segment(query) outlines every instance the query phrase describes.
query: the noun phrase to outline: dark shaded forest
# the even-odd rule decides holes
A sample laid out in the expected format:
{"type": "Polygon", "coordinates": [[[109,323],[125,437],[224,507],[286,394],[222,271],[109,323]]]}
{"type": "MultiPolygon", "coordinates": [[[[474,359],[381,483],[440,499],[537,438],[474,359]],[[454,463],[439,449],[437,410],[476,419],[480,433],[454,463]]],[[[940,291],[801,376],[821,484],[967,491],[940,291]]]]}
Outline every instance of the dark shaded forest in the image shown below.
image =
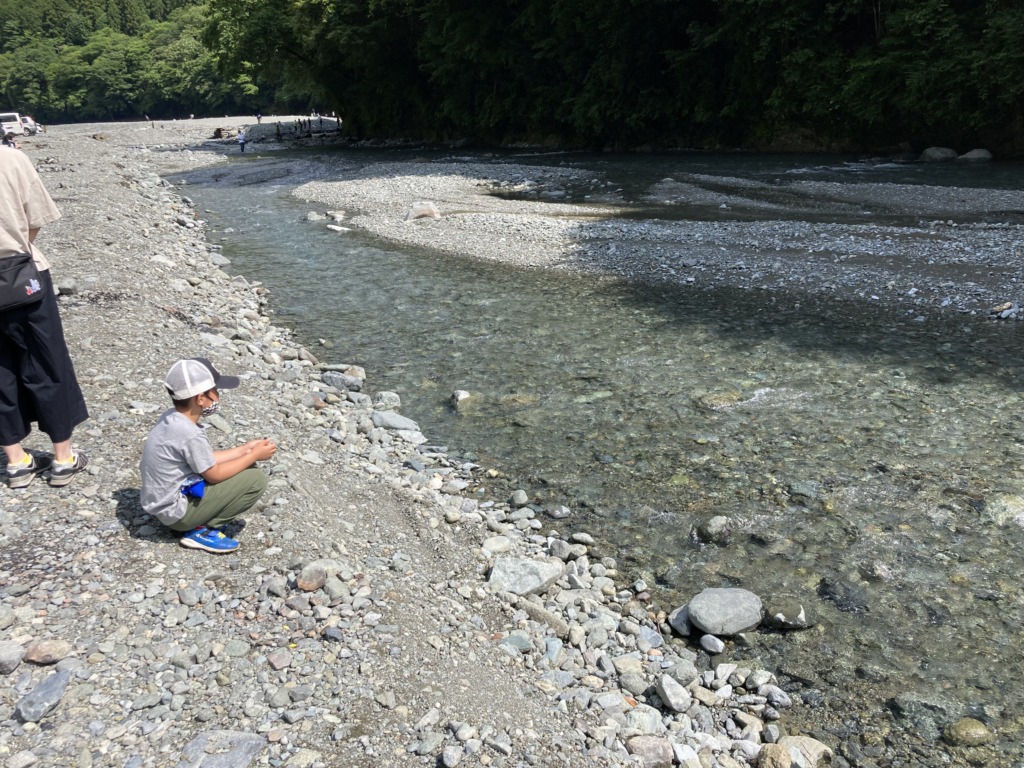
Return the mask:
{"type": "Polygon", "coordinates": [[[1024,154],[1024,3],[1016,0],[788,0],[449,0],[47,0],[18,4],[0,0],[2,85],[7,105],[51,121],[96,120],[263,111],[336,111],[345,118],[345,130],[356,138],[407,138],[499,145],[522,143],[599,148],[669,147],[889,151],[939,144],[963,150],[984,146],[1003,156],[1024,154]]]}

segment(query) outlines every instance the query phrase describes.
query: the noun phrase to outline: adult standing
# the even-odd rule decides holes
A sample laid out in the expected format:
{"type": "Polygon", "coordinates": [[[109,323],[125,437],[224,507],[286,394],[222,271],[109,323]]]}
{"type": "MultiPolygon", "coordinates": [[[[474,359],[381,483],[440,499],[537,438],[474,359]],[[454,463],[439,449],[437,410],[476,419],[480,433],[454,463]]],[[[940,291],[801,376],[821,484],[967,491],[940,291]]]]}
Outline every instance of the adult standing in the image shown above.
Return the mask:
{"type": "Polygon", "coordinates": [[[239,129],[237,136],[237,140],[239,144],[241,152],[244,153],[245,149],[246,141],[247,141],[245,131],[244,129],[239,129]]]}
{"type": "Polygon", "coordinates": [[[0,260],[29,252],[39,272],[41,301],[0,310],[0,442],[6,455],[8,485],[12,488],[25,488],[39,475],[49,468],[51,485],[60,487],[68,484],[88,463],[84,452],[73,450],[71,440],[74,428],[89,417],[66,345],[47,259],[33,241],[41,227],[61,217],[30,160],[21,151],[0,151],[0,260]],[[53,442],[53,458],[30,455],[20,443],[30,434],[33,421],[53,442]]]}

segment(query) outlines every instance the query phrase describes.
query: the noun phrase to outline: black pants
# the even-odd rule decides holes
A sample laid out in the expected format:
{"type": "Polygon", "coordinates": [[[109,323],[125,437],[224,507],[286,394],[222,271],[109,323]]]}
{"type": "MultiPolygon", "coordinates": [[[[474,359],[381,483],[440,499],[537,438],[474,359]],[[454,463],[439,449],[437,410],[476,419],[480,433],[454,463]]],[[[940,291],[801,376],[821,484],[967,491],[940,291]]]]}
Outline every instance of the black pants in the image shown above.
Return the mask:
{"type": "Polygon", "coordinates": [[[37,422],[40,430],[48,435],[54,443],[71,439],[74,428],[89,417],[66,345],[51,277],[48,270],[40,273],[45,292],[43,299],[35,304],[0,311],[0,445],[18,444],[31,432],[31,422],[37,422]]]}

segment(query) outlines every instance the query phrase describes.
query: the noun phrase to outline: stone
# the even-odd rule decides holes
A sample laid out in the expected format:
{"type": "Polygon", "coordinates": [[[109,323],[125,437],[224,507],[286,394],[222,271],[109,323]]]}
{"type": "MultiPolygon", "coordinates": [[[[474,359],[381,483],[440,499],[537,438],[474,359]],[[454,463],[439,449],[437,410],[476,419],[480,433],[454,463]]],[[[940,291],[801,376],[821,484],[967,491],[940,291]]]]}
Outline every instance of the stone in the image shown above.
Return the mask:
{"type": "Polygon", "coordinates": [[[675,632],[681,636],[687,637],[691,634],[692,628],[689,619],[689,606],[685,605],[677,608],[668,615],[668,623],[675,632]]]}
{"type": "Polygon", "coordinates": [[[441,761],[444,768],[456,768],[461,761],[464,755],[464,751],[462,747],[458,745],[450,745],[445,747],[442,752],[441,761]]]}
{"type": "Polygon", "coordinates": [[[373,398],[373,407],[380,410],[385,410],[398,411],[401,407],[401,399],[399,394],[391,391],[380,391],[373,398]]]}
{"type": "Polygon", "coordinates": [[[419,432],[420,429],[416,422],[393,411],[385,410],[374,410],[371,416],[373,426],[389,430],[395,430],[413,432],[419,432]]]}
{"type": "Polygon", "coordinates": [[[557,637],[565,639],[569,633],[569,625],[562,617],[527,599],[522,599],[517,602],[517,607],[524,611],[529,617],[535,621],[546,624],[553,629],[557,637]]]}
{"type": "Polygon", "coordinates": [[[7,675],[14,671],[20,664],[25,654],[25,650],[23,646],[15,641],[8,640],[0,641],[0,674],[7,675]]]}
{"type": "Polygon", "coordinates": [[[481,545],[484,550],[493,554],[501,554],[512,550],[512,542],[507,536],[495,536],[487,539],[481,545]]]}
{"type": "Polygon", "coordinates": [[[804,736],[785,736],[779,740],[778,745],[788,750],[792,758],[795,752],[809,768],[816,768],[830,764],[834,753],[828,746],[813,738],[804,736]]]}
{"type": "Polygon", "coordinates": [[[72,647],[67,641],[55,639],[45,639],[32,642],[25,649],[24,660],[30,662],[41,665],[47,665],[54,664],[65,658],[70,654],[72,647]]]}
{"type": "Polygon", "coordinates": [[[780,629],[797,630],[804,629],[814,626],[815,620],[812,610],[812,605],[808,602],[792,596],[780,596],[770,598],[766,607],[766,620],[773,627],[780,629]]]}
{"type": "Polygon", "coordinates": [[[279,670],[287,668],[292,663],[292,657],[290,653],[285,650],[278,649],[267,654],[267,661],[274,670],[279,670]]]}
{"type": "Polygon", "coordinates": [[[334,559],[320,559],[309,563],[303,567],[295,583],[301,590],[309,592],[315,591],[324,586],[328,578],[337,575],[345,570],[345,566],[334,559]]]}
{"type": "Polygon", "coordinates": [[[941,737],[940,725],[952,723],[964,716],[964,708],[962,704],[951,697],[940,694],[925,696],[909,692],[900,694],[892,699],[892,711],[900,718],[908,721],[922,737],[928,740],[936,740],[941,737]]]}
{"type": "Polygon", "coordinates": [[[706,634],[701,637],[699,642],[701,647],[710,654],[715,655],[723,653],[726,647],[724,642],[719,638],[711,634],[706,634]]]}
{"type": "Polygon", "coordinates": [[[23,722],[38,722],[53,710],[59,703],[67,688],[71,673],[66,670],[59,670],[49,675],[18,701],[14,711],[15,718],[23,722]]]}
{"type": "Polygon", "coordinates": [[[553,558],[542,560],[514,557],[503,557],[496,561],[489,574],[488,582],[493,590],[509,592],[520,596],[544,592],[564,574],[565,566],[563,562],[553,558]]]}
{"type": "Polygon", "coordinates": [[[626,743],[626,749],[629,754],[637,756],[641,759],[644,768],[671,768],[674,760],[674,753],[671,742],[667,738],[650,735],[639,735],[628,739],[626,743]]]}
{"type": "Polygon", "coordinates": [[[39,763],[40,759],[36,754],[29,750],[23,750],[12,755],[5,764],[5,768],[28,768],[39,763]]]}
{"type": "Polygon", "coordinates": [[[763,608],[761,600],[753,593],[747,590],[738,588],[712,588],[703,590],[688,603],[690,623],[709,634],[729,637],[756,628],[763,617],[763,608]]]}
{"type": "Polygon", "coordinates": [[[664,705],[677,712],[685,712],[692,705],[692,696],[682,684],[669,674],[663,674],[657,679],[656,690],[664,705]]]}
{"type": "Polygon", "coordinates": [[[779,744],[773,744],[769,743],[763,745],[758,756],[758,760],[757,764],[758,768],[791,768],[792,762],[789,750],[785,747],[779,744]]]}
{"type": "Polygon", "coordinates": [[[406,216],[406,221],[410,221],[420,219],[440,219],[441,215],[437,207],[434,203],[427,201],[417,201],[412,204],[406,216]]]}
{"type": "Polygon", "coordinates": [[[695,665],[690,661],[684,659],[675,664],[669,671],[669,674],[676,680],[685,687],[690,685],[700,674],[695,665]]]}
{"type": "Polygon", "coordinates": [[[969,747],[979,746],[990,743],[994,739],[994,735],[985,724],[973,718],[965,717],[944,728],[943,739],[952,746],[969,747]]]}
{"type": "Polygon", "coordinates": [[[993,160],[993,155],[989,150],[980,148],[978,149],[973,149],[963,154],[959,155],[956,159],[959,161],[984,162],[993,160]]]}
{"type": "Polygon", "coordinates": [[[442,734],[435,731],[429,731],[422,738],[415,751],[417,755],[429,755],[435,753],[440,746],[444,743],[445,738],[442,734]]]}
{"type": "Polygon", "coordinates": [[[175,768],[246,768],[263,750],[267,743],[265,738],[252,733],[224,730],[212,730],[201,733],[185,745],[175,768]]]}
{"type": "Polygon", "coordinates": [[[363,382],[359,377],[346,373],[335,371],[328,371],[321,374],[321,381],[328,386],[340,390],[355,392],[360,392],[363,382]]]}
{"type": "Polygon", "coordinates": [[[920,154],[919,161],[924,162],[942,162],[956,159],[959,155],[954,149],[943,147],[928,147],[920,154]]]}
{"type": "Polygon", "coordinates": [[[321,753],[311,749],[305,748],[299,750],[288,758],[288,760],[284,763],[283,768],[308,768],[321,761],[322,756],[321,753]]]}
{"type": "Polygon", "coordinates": [[[639,704],[628,710],[625,714],[627,727],[635,729],[645,735],[658,735],[664,733],[665,729],[661,716],[661,712],[653,707],[643,704],[639,704]]]}
{"type": "Polygon", "coordinates": [[[765,697],[770,704],[777,708],[788,708],[792,706],[792,700],[788,693],[776,685],[766,684],[757,688],[757,694],[765,697]]]}
{"type": "Polygon", "coordinates": [[[984,507],[980,514],[980,518],[983,522],[1000,526],[1004,526],[1011,523],[1024,523],[1024,497],[1017,494],[995,494],[990,497],[986,498],[984,507]]]}

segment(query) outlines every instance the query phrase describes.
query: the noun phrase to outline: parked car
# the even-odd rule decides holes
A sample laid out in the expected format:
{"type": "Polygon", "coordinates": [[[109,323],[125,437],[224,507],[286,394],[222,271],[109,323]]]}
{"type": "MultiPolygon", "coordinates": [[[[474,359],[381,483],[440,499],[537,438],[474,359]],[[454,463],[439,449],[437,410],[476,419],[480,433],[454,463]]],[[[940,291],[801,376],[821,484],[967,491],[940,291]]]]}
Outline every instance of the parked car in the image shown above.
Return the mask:
{"type": "Polygon", "coordinates": [[[34,135],[38,133],[40,127],[31,116],[21,116],[20,120],[23,127],[23,133],[26,135],[34,135]]]}
{"type": "Polygon", "coordinates": [[[4,135],[10,133],[21,134],[24,130],[21,120],[21,116],[15,112],[0,113],[0,129],[4,135]]]}

